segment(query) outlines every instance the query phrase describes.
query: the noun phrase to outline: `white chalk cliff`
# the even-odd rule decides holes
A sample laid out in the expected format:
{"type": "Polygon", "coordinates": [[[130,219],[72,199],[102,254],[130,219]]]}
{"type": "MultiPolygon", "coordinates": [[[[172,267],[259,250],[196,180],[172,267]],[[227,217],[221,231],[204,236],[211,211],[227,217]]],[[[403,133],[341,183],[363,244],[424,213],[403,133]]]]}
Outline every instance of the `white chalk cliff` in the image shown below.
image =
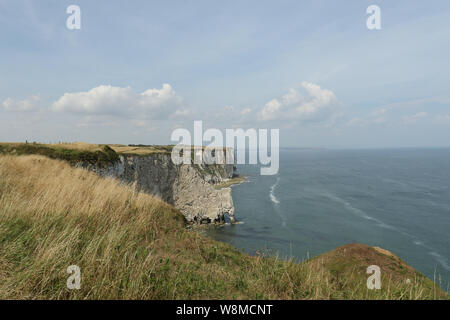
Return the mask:
{"type": "Polygon", "coordinates": [[[156,153],[147,155],[120,155],[120,160],[105,167],[95,166],[87,164],[78,164],[82,167],[94,171],[103,176],[112,176],[126,183],[134,185],[137,190],[154,195],[173,205],[181,211],[188,221],[202,224],[209,223],[224,223],[226,214],[234,223],[234,207],[230,187],[219,189],[215,187],[219,183],[226,181],[234,176],[234,164],[188,165],[176,165],[172,162],[170,153],[156,153]]]}

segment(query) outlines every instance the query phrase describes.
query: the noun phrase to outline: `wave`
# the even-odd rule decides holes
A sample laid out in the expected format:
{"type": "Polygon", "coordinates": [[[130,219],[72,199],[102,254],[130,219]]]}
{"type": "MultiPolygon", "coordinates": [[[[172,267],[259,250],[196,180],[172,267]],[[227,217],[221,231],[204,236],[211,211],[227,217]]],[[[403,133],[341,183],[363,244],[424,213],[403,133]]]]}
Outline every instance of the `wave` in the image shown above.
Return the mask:
{"type": "Polygon", "coordinates": [[[277,177],[275,184],[272,185],[270,189],[270,193],[269,196],[271,201],[276,205],[280,203],[279,199],[276,197],[274,193],[275,189],[278,185],[280,179],[281,178],[277,177]]]}
{"type": "Polygon", "coordinates": [[[237,225],[241,225],[246,223],[243,221],[237,221],[233,223],[227,222],[226,222],[222,224],[214,225],[215,228],[221,228],[237,225]]]}
{"type": "Polygon", "coordinates": [[[398,229],[394,227],[388,224],[387,224],[380,220],[370,216],[365,212],[362,210],[352,205],[352,204],[345,200],[333,194],[326,192],[325,195],[326,196],[332,200],[341,204],[350,211],[360,217],[374,222],[379,226],[383,228],[394,230],[398,229]]]}
{"type": "Polygon", "coordinates": [[[285,217],[281,213],[278,207],[279,203],[280,205],[280,201],[275,195],[275,190],[278,186],[280,179],[281,178],[277,177],[276,182],[271,186],[270,190],[269,197],[273,204],[276,212],[280,218],[282,227],[287,228],[287,225],[285,217]]]}
{"type": "Polygon", "coordinates": [[[411,235],[410,236],[416,239],[413,242],[414,244],[425,248],[430,250],[432,250],[428,252],[430,255],[434,257],[434,258],[444,269],[449,270],[450,270],[450,266],[447,261],[445,257],[435,251],[431,246],[427,245],[426,244],[415,237],[411,235]]]}
{"type": "Polygon", "coordinates": [[[441,255],[433,251],[429,252],[429,254],[433,256],[446,270],[450,270],[450,267],[445,258],[441,255]]]}
{"type": "MultiPolygon", "coordinates": [[[[431,250],[435,250],[431,247],[426,245],[415,236],[410,234],[391,225],[387,224],[380,220],[372,217],[360,209],[355,207],[345,200],[337,196],[327,192],[325,195],[329,198],[344,205],[348,210],[359,216],[363,218],[374,222],[378,224],[378,226],[398,232],[408,237],[413,239],[414,244],[431,250]]],[[[446,270],[450,270],[450,266],[447,261],[443,256],[438,253],[434,251],[430,251],[429,254],[434,257],[437,262],[446,270]]]]}

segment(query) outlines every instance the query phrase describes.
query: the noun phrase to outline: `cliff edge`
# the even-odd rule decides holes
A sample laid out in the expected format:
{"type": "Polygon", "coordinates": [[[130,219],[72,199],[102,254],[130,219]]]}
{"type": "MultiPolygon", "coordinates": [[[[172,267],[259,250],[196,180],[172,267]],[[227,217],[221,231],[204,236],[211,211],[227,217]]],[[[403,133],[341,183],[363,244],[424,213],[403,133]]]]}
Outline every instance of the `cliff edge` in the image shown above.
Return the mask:
{"type": "Polygon", "coordinates": [[[229,185],[234,175],[234,164],[209,164],[176,165],[172,162],[171,155],[172,146],[120,145],[116,144],[106,145],[98,145],[79,142],[75,143],[42,144],[36,143],[0,143],[0,153],[18,155],[38,154],[54,159],[60,159],[68,162],[72,165],[93,171],[104,177],[114,177],[127,184],[134,186],[135,190],[153,195],[174,206],[181,211],[188,221],[192,223],[206,224],[213,223],[220,224],[225,222],[225,217],[229,218],[231,222],[235,222],[234,211],[234,206],[229,185]]]}
{"type": "Polygon", "coordinates": [[[227,187],[218,189],[214,186],[233,178],[234,165],[176,165],[172,162],[170,153],[152,153],[145,155],[134,155],[124,154],[119,156],[119,161],[113,163],[106,166],[93,165],[88,163],[81,162],[77,165],[91,170],[102,176],[114,177],[126,183],[131,184],[139,191],[151,194],[174,206],[181,211],[188,221],[203,224],[214,223],[219,224],[225,222],[225,215],[234,223],[234,206],[231,193],[231,188],[227,187]]]}

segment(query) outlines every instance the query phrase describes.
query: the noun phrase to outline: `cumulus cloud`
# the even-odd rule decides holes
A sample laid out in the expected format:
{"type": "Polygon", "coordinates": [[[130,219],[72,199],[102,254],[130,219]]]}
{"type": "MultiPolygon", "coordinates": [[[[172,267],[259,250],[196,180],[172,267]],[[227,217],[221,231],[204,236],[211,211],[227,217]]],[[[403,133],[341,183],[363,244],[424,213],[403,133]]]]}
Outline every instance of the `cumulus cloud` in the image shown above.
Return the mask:
{"type": "Polygon", "coordinates": [[[308,95],[305,96],[295,89],[290,89],[288,93],[279,98],[272,99],[264,105],[263,109],[259,112],[258,117],[261,121],[274,120],[280,120],[287,119],[305,121],[318,121],[327,119],[331,116],[338,101],[335,95],[332,91],[322,88],[318,85],[306,82],[302,82],[302,86],[308,95]]]}
{"type": "Polygon", "coordinates": [[[68,112],[91,115],[107,115],[133,117],[139,116],[148,119],[166,119],[177,112],[182,103],[182,99],[173,89],[169,84],[163,84],[162,89],[149,89],[141,93],[136,93],[131,87],[116,87],[108,85],[101,85],[85,92],[70,93],[66,93],[58,100],[52,104],[52,110],[62,112],[68,112]]]}
{"type": "Polygon", "coordinates": [[[337,106],[339,105],[338,100],[333,92],[322,88],[318,85],[306,82],[302,82],[300,90],[292,88],[285,94],[281,97],[272,99],[260,107],[239,107],[228,105],[218,109],[213,113],[207,115],[208,120],[217,123],[231,127],[242,126],[253,126],[259,122],[274,121],[283,121],[285,126],[294,125],[300,122],[314,122],[325,121],[329,124],[333,122],[340,114],[337,106]]]}
{"type": "Polygon", "coordinates": [[[33,111],[37,109],[41,100],[41,98],[39,95],[35,95],[31,97],[32,98],[21,100],[17,100],[10,98],[8,98],[2,102],[2,106],[4,110],[9,111],[13,111],[24,112],[33,111]]]}

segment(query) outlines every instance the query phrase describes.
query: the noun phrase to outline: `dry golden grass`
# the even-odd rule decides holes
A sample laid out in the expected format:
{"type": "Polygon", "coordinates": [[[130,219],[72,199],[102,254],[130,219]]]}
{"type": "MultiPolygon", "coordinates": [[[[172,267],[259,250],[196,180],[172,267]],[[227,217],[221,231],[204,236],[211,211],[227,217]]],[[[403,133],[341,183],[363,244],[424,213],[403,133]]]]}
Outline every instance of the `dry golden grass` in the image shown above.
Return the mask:
{"type": "Polygon", "coordinates": [[[161,233],[170,233],[174,228],[183,226],[183,218],[172,207],[149,195],[134,192],[133,188],[125,186],[114,180],[101,178],[90,172],[80,169],[71,168],[67,163],[38,156],[0,157],[0,173],[1,243],[2,261],[10,268],[2,268],[3,272],[16,280],[11,282],[4,279],[0,280],[1,296],[30,298],[41,297],[59,298],[64,297],[64,291],[47,291],[63,286],[55,279],[61,279],[67,266],[71,264],[77,264],[84,269],[84,282],[99,280],[87,294],[86,298],[95,293],[99,295],[113,290],[118,296],[121,278],[117,277],[116,271],[128,268],[129,275],[134,273],[138,275],[141,268],[146,268],[146,263],[140,265],[134,264],[133,257],[140,254],[144,255],[149,264],[152,251],[151,247],[139,246],[144,241],[155,238],[161,233]],[[132,248],[141,249],[135,252],[132,248]]]}
{"type": "MultiPolygon", "coordinates": [[[[82,142],[63,142],[65,143],[43,144],[42,144],[48,147],[53,148],[59,148],[71,150],[84,151],[100,151],[102,150],[101,145],[82,142]]],[[[1,142],[0,146],[7,146],[11,147],[16,146],[16,147],[26,145],[26,143],[20,142],[1,142]]],[[[30,145],[36,145],[35,143],[27,143],[30,145]]],[[[37,144],[38,145],[42,145],[41,144],[37,144]]]]}
{"type": "MultiPolygon", "coordinates": [[[[113,150],[119,154],[130,154],[143,156],[144,155],[152,154],[156,153],[167,152],[166,146],[130,146],[118,144],[108,144],[113,150]]],[[[74,142],[72,143],[44,144],[47,146],[57,148],[63,148],[72,150],[85,151],[102,151],[102,145],[86,143],[84,142],[74,142]]]]}
{"type": "Polygon", "coordinates": [[[226,244],[217,242],[185,228],[185,220],[178,210],[149,195],[137,192],[130,186],[124,185],[115,180],[102,178],[91,172],[69,166],[66,162],[35,156],[0,156],[0,299],[243,299],[328,299],[332,298],[357,299],[429,299],[445,297],[429,280],[418,274],[408,286],[394,277],[382,290],[369,292],[365,287],[366,276],[354,271],[362,268],[361,261],[346,259],[343,263],[328,256],[300,264],[271,257],[246,255],[226,244]],[[67,268],[70,264],[81,267],[81,290],[70,290],[66,288],[67,268]],[[349,267],[345,265],[346,261],[353,261],[349,267]],[[348,276],[344,280],[339,272],[348,276]]]}
{"type": "MultiPolygon", "coordinates": [[[[91,152],[102,151],[104,144],[92,144],[84,142],[65,142],[49,144],[30,143],[26,144],[21,142],[12,142],[8,143],[0,143],[0,146],[15,147],[23,147],[24,145],[33,146],[44,146],[53,149],[61,149],[77,151],[86,151],[91,152]]],[[[168,152],[170,146],[129,146],[118,144],[108,144],[113,150],[119,154],[146,155],[156,153],[161,153],[168,152]]]]}
{"type": "MultiPolygon", "coordinates": [[[[100,152],[104,151],[104,146],[108,146],[118,154],[143,156],[158,153],[171,153],[173,145],[156,145],[152,146],[134,145],[110,144],[94,144],[83,142],[63,142],[50,144],[38,143],[8,142],[0,143],[0,152],[2,146],[7,148],[8,150],[12,150],[15,148],[22,149],[25,147],[31,148],[40,146],[46,148],[53,150],[60,150],[82,152],[100,152]]],[[[207,149],[203,145],[202,150],[207,149]]],[[[226,148],[223,149],[226,153],[226,148]]],[[[32,154],[31,150],[29,153],[32,154]]]]}
{"type": "Polygon", "coordinates": [[[82,142],[71,142],[73,143],[67,142],[62,143],[50,144],[45,144],[46,146],[56,148],[62,148],[71,150],[86,151],[100,151],[102,150],[101,145],[82,142]]]}

